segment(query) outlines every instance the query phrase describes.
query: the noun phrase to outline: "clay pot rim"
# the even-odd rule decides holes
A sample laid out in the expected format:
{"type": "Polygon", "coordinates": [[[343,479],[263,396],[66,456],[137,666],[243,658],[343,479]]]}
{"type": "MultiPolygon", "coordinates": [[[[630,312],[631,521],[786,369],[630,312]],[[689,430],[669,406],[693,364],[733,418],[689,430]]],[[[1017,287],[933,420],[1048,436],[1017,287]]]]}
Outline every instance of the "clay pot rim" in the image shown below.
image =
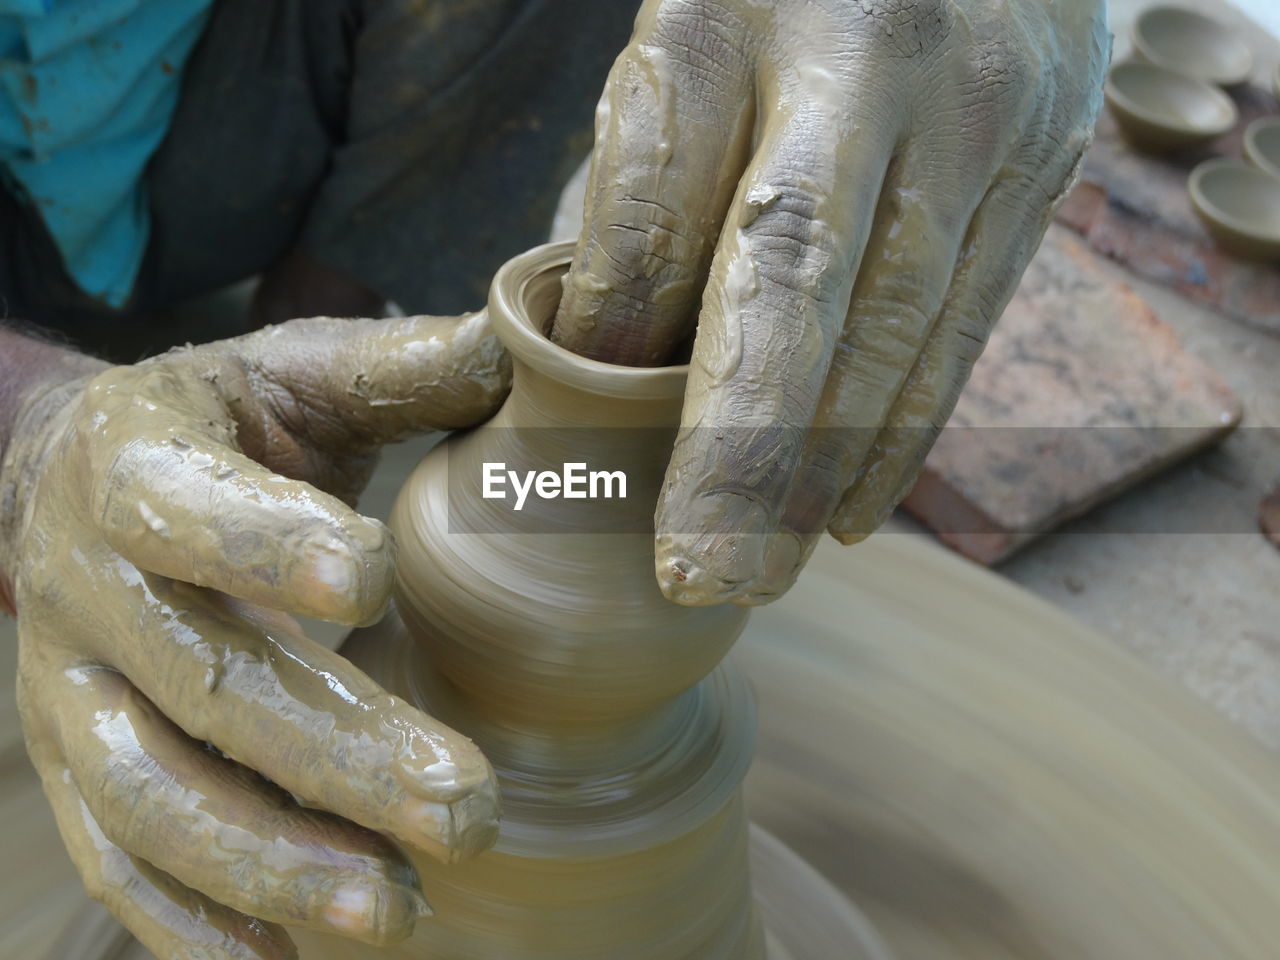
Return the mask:
{"type": "Polygon", "coordinates": [[[506,262],[495,274],[489,294],[489,319],[502,343],[519,361],[565,385],[604,396],[633,399],[672,399],[683,397],[689,370],[688,364],[659,367],[638,367],[610,364],[577,355],[552,342],[527,308],[526,295],[531,283],[552,272],[565,273],[572,259],[575,245],[571,240],[534,247],[506,262]]]}
{"type": "Polygon", "coordinates": [[[1109,72],[1104,85],[1104,97],[1115,112],[1137,119],[1150,126],[1166,131],[1207,140],[1223,135],[1232,129],[1239,119],[1238,109],[1233,101],[1221,89],[1206,81],[1149,61],[1129,60],[1115,65],[1109,72]],[[1186,85],[1226,108],[1220,121],[1216,124],[1198,126],[1150,109],[1142,101],[1135,99],[1116,82],[1117,75],[1141,71],[1150,72],[1166,82],[1186,85]]]}
{"type": "Polygon", "coordinates": [[[1203,188],[1203,179],[1220,171],[1228,171],[1236,176],[1255,177],[1280,193],[1280,183],[1262,171],[1237,160],[1219,157],[1205,161],[1194,168],[1189,177],[1188,189],[1193,205],[1199,214],[1210,222],[1250,240],[1262,244],[1280,244],[1280,229],[1270,232],[1260,231],[1255,224],[1240,219],[1223,209],[1206,195],[1203,188]]]}
{"type": "Polygon", "coordinates": [[[1194,9],[1176,4],[1164,4],[1147,7],[1135,18],[1131,30],[1131,37],[1136,53],[1150,63],[1174,69],[1184,74],[1224,87],[1233,87],[1247,82],[1253,71],[1254,56],[1252,51],[1231,26],[1194,9]],[[1199,22],[1201,31],[1209,42],[1219,45],[1230,44],[1236,46],[1243,55],[1236,71],[1229,74],[1207,73],[1190,64],[1172,62],[1162,54],[1158,47],[1152,45],[1147,34],[1147,27],[1155,18],[1171,14],[1199,22]]]}
{"type": "Polygon", "coordinates": [[[1259,169],[1280,179],[1280,156],[1274,158],[1265,153],[1257,142],[1258,135],[1264,130],[1270,128],[1280,129],[1280,116],[1271,115],[1257,118],[1247,126],[1243,138],[1243,151],[1247,160],[1259,169]]]}

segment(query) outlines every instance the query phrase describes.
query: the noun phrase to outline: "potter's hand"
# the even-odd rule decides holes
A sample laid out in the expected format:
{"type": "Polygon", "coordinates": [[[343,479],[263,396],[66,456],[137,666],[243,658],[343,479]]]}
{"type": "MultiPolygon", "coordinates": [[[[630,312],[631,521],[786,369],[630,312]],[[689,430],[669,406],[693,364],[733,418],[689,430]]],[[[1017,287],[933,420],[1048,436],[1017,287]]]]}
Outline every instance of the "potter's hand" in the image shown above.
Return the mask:
{"type": "Polygon", "coordinates": [[[868,536],[906,493],[1076,169],[1091,135],[1108,48],[1101,0],[645,0],[633,39],[614,67],[600,108],[585,222],[553,336],[572,350],[621,364],[661,364],[698,319],[683,425],[658,513],[658,574],[666,594],[685,603],[768,602],[789,588],[824,526],[846,543],[868,536]]]}
{"type": "Polygon", "coordinates": [[[0,478],[12,509],[0,531],[0,565],[13,579],[20,642],[19,701],[27,743],[70,855],[91,891],[159,957],[278,958],[294,952],[281,922],[381,943],[406,937],[424,907],[413,868],[382,833],[447,861],[481,851],[496,838],[496,791],[489,766],[473,744],[385,692],[344,660],[306,638],[285,611],[354,625],[378,617],[389,595],[395,549],[385,528],[348,507],[372,469],[378,445],[422,429],[463,427],[488,417],[507,387],[508,363],[482,316],[381,321],[307,319],[83,377],[28,401],[21,410],[0,478]]]}

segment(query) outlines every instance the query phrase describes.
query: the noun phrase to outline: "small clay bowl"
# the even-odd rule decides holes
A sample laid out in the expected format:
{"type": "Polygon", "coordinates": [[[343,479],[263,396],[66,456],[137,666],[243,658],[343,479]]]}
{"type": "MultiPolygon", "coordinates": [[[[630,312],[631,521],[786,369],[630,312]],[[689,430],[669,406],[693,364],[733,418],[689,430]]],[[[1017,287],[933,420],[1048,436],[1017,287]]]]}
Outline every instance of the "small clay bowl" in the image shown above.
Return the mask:
{"type": "Polygon", "coordinates": [[[1238,110],[1230,97],[1211,84],[1156,64],[1143,61],[1130,61],[1116,65],[1110,72],[1103,90],[1105,98],[1124,135],[1137,146],[1155,152],[1168,151],[1208,141],[1228,132],[1238,120],[1238,110]]]}
{"type": "Polygon", "coordinates": [[[1191,172],[1188,188],[1194,209],[1216,241],[1227,251],[1244,258],[1267,260],[1280,259],[1280,180],[1237,160],[1217,158],[1201,163],[1191,172]]]}
{"type": "Polygon", "coordinates": [[[1135,51],[1143,59],[1222,86],[1234,86],[1245,82],[1252,74],[1253,56],[1248,46],[1231,28],[1203,14],[1178,6],[1156,6],[1145,10],[1134,23],[1132,34],[1135,51]]]}
{"type": "Polygon", "coordinates": [[[1275,177],[1280,178],[1280,116],[1269,116],[1256,119],[1246,128],[1243,139],[1243,151],[1246,159],[1259,169],[1275,177]]]}

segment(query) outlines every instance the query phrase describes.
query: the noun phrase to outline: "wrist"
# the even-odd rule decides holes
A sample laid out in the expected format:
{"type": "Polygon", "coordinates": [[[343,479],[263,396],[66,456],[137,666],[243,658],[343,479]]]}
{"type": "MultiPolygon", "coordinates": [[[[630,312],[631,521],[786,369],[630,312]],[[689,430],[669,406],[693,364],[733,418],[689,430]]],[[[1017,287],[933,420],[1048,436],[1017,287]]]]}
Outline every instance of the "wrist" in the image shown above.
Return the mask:
{"type": "Polygon", "coordinates": [[[16,607],[14,585],[19,535],[35,482],[48,450],[53,420],[75,395],[84,379],[109,366],[105,362],[8,329],[0,329],[0,609],[13,615],[16,607]]]}
{"type": "Polygon", "coordinates": [[[7,327],[0,321],[0,463],[4,460],[15,431],[15,422],[23,411],[35,398],[60,384],[107,367],[106,363],[64,346],[41,339],[38,330],[26,331],[7,327]]]}

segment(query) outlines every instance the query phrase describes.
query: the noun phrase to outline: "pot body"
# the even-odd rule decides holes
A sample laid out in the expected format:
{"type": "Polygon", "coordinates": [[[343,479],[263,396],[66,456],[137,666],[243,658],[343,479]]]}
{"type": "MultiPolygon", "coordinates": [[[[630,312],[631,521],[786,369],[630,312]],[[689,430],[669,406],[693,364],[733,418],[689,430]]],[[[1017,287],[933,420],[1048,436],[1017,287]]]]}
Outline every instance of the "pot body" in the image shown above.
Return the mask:
{"type": "Polygon", "coordinates": [[[402,490],[390,522],[400,548],[395,614],[376,627],[354,633],[343,651],[384,686],[474,739],[493,763],[502,790],[503,822],[496,848],[469,862],[448,866],[417,858],[424,892],[436,911],[405,945],[381,951],[303,932],[297,936],[304,958],[387,956],[459,960],[755,960],[765,953],[751,894],[741,787],[753,749],[755,712],[744,680],[720,662],[746,623],[746,610],[732,606],[685,608],[662,597],[654,575],[652,518],[679,418],[686,368],[617,368],[568,354],[546,338],[572,248],[564,244],[536,249],[509,262],[494,279],[489,318],[515,359],[512,394],[494,420],[431,451],[402,490]],[[583,497],[566,496],[566,466],[581,464],[583,497]],[[561,476],[561,484],[530,485],[522,500],[516,488],[538,474],[561,476]]]}

